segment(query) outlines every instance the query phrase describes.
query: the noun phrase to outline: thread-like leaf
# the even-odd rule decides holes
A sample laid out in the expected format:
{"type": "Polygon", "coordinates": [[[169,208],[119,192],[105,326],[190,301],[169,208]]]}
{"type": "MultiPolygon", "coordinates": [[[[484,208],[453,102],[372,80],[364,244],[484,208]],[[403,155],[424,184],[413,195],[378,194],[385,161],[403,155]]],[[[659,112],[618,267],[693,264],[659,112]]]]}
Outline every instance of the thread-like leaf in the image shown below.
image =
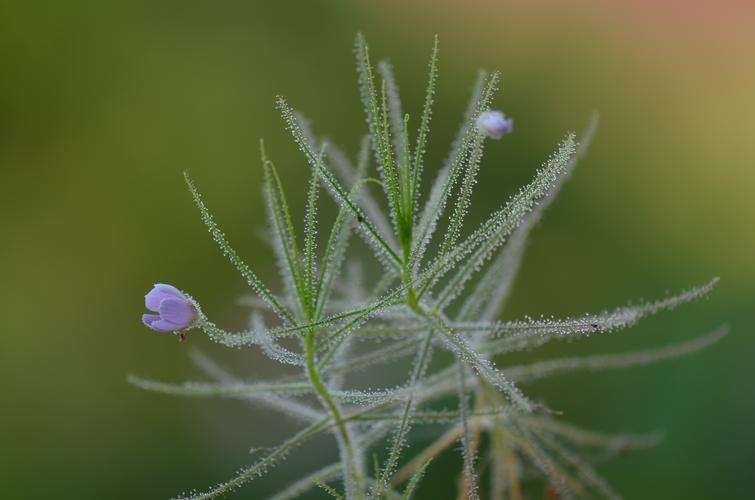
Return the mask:
{"type": "Polygon", "coordinates": [[[310,384],[306,382],[275,384],[277,383],[263,384],[265,383],[224,385],[190,382],[182,384],[171,384],[143,378],[133,375],[129,375],[127,381],[139,388],[150,391],[177,396],[194,397],[236,397],[251,394],[266,394],[270,395],[285,394],[303,394],[313,392],[310,384]]]}
{"type": "Polygon", "coordinates": [[[316,169],[328,191],[338,204],[346,207],[359,221],[359,225],[367,234],[375,249],[379,250],[378,255],[382,256],[390,264],[397,268],[400,260],[393,249],[388,245],[383,237],[378,233],[373,224],[359,207],[350,199],[345,191],[333,174],[312,150],[312,146],[306,140],[302,132],[301,127],[293,111],[282,97],[277,97],[277,104],[280,112],[295,141],[307,159],[311,167],[316,169]]]}
{"type": "Polygon", "coordinates": [[[262,315],[258,311],[254,311],[250,318],[250,326],[258,339],[256,343],[260,348],[263,354],[271,359],[284,364],[292,365],[301,367],[305,366],[305,360],[303,355],[292,351],[282,346],[278,343],[279,339],[271,335],[262,315]]]}
{"type": "Polygon", "coordinates": [[[722,339],[728,332],[728,328],[722,327],[706,335],[687,341],[649,350],[577,357],[562,358],[536,362],[526,365],[507,367],[505,371],[508,377],[517,382],[536,380],[568,373],[584,371],[597,371],[647,365],[691,354],[707,348],[722,339]]]}
{"type": "Polygon", "coordinates": [[[402,500],[411,500],[417,487],[419,483],[433,459],[429,459],[421,466],[417,469],[410,479],[408,484],[402,495],[402,500]]]}
{"type": "MultiPolygon", "coordinates": [[[[317,297],[316,296],[319,285],[316,280],[315,261],[316,228],[317,206],[317,197],[319,188],[318,175],[315,169],[313,169],[309,185],[307,197],[307,204],[305,220],[304,273],[304,288],[305,292],[303,306],[308,317],[312,318],[315,313],[317,297]]],[[[317,161],[321,164],[322,162],[323,152],[321,152],[317,161]]]]}
{"type": "Polygon", "coordinates": [[[275,165],[267,159],[263,141],[260,141],[260,151],[264,174],[264,193],[268,217],[276,236],[276,242],[273,246],[279,261],[279,268],[288,291],[289,298],[295,296],[300,299],[304,296],[302,271],[297,246],[296,237],[283,187],[275,165]]]}
{"type": "Polygon", "coordinates": [[[324,367],[324,371],[328,373],[362,370],[379,363],[386,363],[415,352],[417,347],[422,341],[421,339],[410,338],[402,341],[392,343],[382,348],[376,349],[362,355],[353,357],[350,359],[324,367]]]}
{"type": "Polygon", "coordinates": [[[377,64],[377,69],[386,86],[386,94],[388,106],[388,114],[397,158],[405,158],[408,153],[406,148],[408,146],[403,133],[404,129],[403,125],[404,116],[399,91],[399,87],[395,79],[393,71],[393,66],[387,61],[382,61],[377,64]]]}
{"type": "Polygon", "coordinates": [[[263,474],[270,468],[276,465],[280,460],[284,459],[286,454],[292,449],[318,433],[329,421],[331,417],[327,417],[318,421],[299,432],[249,467],[243,468],[236,476],[224,483],[222,483],[202,493],[190,493],[177,497],[176,500],[207,500],[219,497],[239,487],[245,483],[263,474]]]}
{"type": "Polygon", "coordinates": [[[389,454],[381,473],[380,484],[385,488],[388,484],[389,478],[393,473],[398,462],[401,450],[404,447],[406,435],[410,429],[411,419],[411,415],[414,409],[416,402],[414,398],[414,394],[417,384],[423,376],[429,362],[432,351],[432,342],[433,330],[430,330],[426,335],[421,347],[414,362],[408,383],[409,392],[407,396],[398,426],[396,430],[389,454]]]}
{"type": "Polygon", "coordinates": [[[627,328],[634,325],[643,318],[665,310],[670,310],[680,305],[704,296],[710,292],[718,282],[717,277],[706,284],[692,288],[679,294],[645,304],[617,308],[612,311],[598,314],[589,314],[581,317],[561,319],[516,321],[488,324],[493,337],[504,337],[493,341],[483,348],[485,352],[497,354],[539,346],[553,340],[567,339],[594,334],[611,332],[627,328]]]}
{"type": "Polygon", "coordinates": [[[344,500],[344,497],[333,488],[330,486],[319,480],[315,480],[315,484],[322,489],[332,497],[338,500],[344,500]]]}
{"type": "MultiPolygon", "coordinates": [[[[241,398],[253,405],[263,405],[274,410],[279,412],[285,416],[309,423],[321,419],[324,415],[319,411],[303,403],[292,400],[279,394],[274,397],[270,397],[263,394],[247,394],[241,398]]],[[[190,358],[194,363],[207,376],[217,382],[227,385],[233,385],[243,383],[243,381],[232,375],[221,367],[211,359],[196,348],[194,348],[189,351],[190,358]]]]}
{"type": "Polygon", "coordinates": [[[532,210],[536,203],[547,193],[563,174],[575,150],[575,138],[573,134],[569,134],[556,151],[538,171],[533,180],[527,185],[500,210],[491,217],[463,243],[458,247],[467,248],[471,244],[474,248],[474,252],[457,270],[454,276],[438,297],[438,305],[445,305],[461,291],[464,283],[487,261],[490,256],[505,240],[508,235],[520,225],[525,215],[532,210]]]}
{"type": "Polygon", "coordinates": [[[414,200],[417,200],[419,196],[419,189],[426,151],[428,139],[429,127],[432,114],[432,110],[438,73],[438,38],[436,34],[430,60],[424,105],[414,152],[414,161],[411,170],[411,197],[412,203],[410,208],[413,215],[414,200]]]}
{"type": "Polygon", "coordinates": [[[379,94],[376,86],[370,59],[368,46],[363,36],[358,33],[355,43],[355,50],[360,93],[366,113],[366,117],[372,139],[373,150],[385,192],[388,200],[389,210],[395,228],[398,228],[398,223],[401,218],[400,211],[397,178],[397,173],[393,161],[393,155],[391,151],[391,135],[388,129],[388,99],[385,81],[379,94]]]}
{"type": "Polygon", "coordinates": [[[552,487],[556,489],[559,497],[570,498],[574,495],[581,496],[585,496],[586,493],[581,483],[577,480],[544,450],[537,441],[520,428],[518,428],[516,433],[509,430],[504,431],[506,438],[514,444],[525,458],[529,459],[530,463],[543,472],[552,487]]]}
{"type": "Polygon", "coordinates": [[[467,375],[466,371],[468,367],[460,360],[457,361],[458,371],[458,388],[459,410],[459,423],[462,429],[461,435],[463,468],[463,485],[465,496],[470,500],[479,500],[477,475],[475,471],[476,454],[469,422],[468,392],[466,380],[467,375]]]}
{"type": "Polygon", "coordinates": [[[493,366],[491,362],[483,358],[469,346],[466,340],[460,336],[436,313],[424,311],[425,316],[432,327],[438,329],[450,351],[454,353],[456,357],[470,367],[481,377],[504,392],[514,405],[526,412],[532,412],[533,405],[507,377],[493,366]]]}
{"type": "Polygon", "coordinates": [[[318,483],[323,483],[338,478],[341,474],[342,469],[340,463],[336,463],[322,468],[315,472],[295,481],[283,490],[269,498],[268,500],[290,500],[298,497],[307,492],[318,483]]]}
{"type": "Polygon", "coordinates": [[[543,443],[559,457],[570,466],[574,468],[583,484],[590,486],[603,497],[613,500],[617,500],[621,497],[610,486],[607,481],[583,460],[570,450],[558,442],[558,440],[546,433],[533,430],[533,434],[543,443]]]}
{"type": "MultiPolygon", "coordinates": [[[[353,186],[360,180],[367,176],[369,165],[371,141],[369,134],[363,137],[357,157],[357,162],[355,166],[345,152],[332,142],[325,139],[317,140],[308,126],[308,122],[299,111],[294,112],[300,127],[304,140],[316,150],[327,143],[329,164],[345,186],[353,186]]],[[[381,205],[367,188],[360,190],[359,196],[355,198],[355,202],[365,211],[369,219],[374,224],[377,231],[385,240],[390,248],[398,248],[389,220],[383,212],[381,205]]],[[[366,237],[366,233],[359,233],[366,237]]],[[[368,245],[372,243],[368,239],[368,245]]]]}
{"type": "Polygon", "coordinates": [[[477,132],[472,142],[462,181],[453,211],[449,222],[449,226],[444,236],[440,251],[441,254],[447,252],[451,245],[455,244],[460,236],[462,224],[468,210],[474,185],[476,184],[477,176],[484,149],[484,143],[485,137],[481,132],[477,132]]]}
{"type": "Polygon", "coordinates": [[[642,434],[638,435],[632,434],[624,434],[612,435],[584,429],[549,418],[528,416],[521,418],[527,423],[528,427],[535,427],[551,433],[580,446],[611,450],[622,452],[655,446],[659,444],[662,439],[662,435],[658,433],[642,434]]]}
{"type": "Polygon", "coordinates": [[[532,210],[519,227],[515,230],[499,255],[478,280],[476,286],[465,302],[459,314],[459,319],[466,321],[478,316],[485,321],[495,320],[500,316],[503,306],[510,292],[522,260],[527,241],[530,233],[537,224],[545,211],[552,203],[556,196],[586,152],[595,134],[598,124],[598,113],[593,113],[577,148],[575,153],[567,164],[564,173],[538,205],[532,210]]]}
{"type": "Polygon", "coordinates": [[[488,77],[487,73],[481,72],[478,77],[469,105],[465,114],[465,121],[453,144],[450,156],[448,160],[437,176],[428,200],[424,208],[418,224],[411,260],[412,268],[416,269],[421,263],[425,252],[433,236],[439,219],[444,211],[469,149],[469,144],[478,133],[476,123],[479,114],[488,107],[498,83],[499,74],[497,72],[488,77]]]}
{"type": "Polygon", "coordinates": [[[185,179],[195,203],[200,211],[203,222],[207,227],[216,243],[219,245],[224,254],[231,262],[257,294],[262,298],[281,319],[290,324],[295,323],[293,316],[277,299],[252,271],[231,246],[223,233],[218,227],[205,205],[200,194],[192,181],[186,173],[185,179]]]}

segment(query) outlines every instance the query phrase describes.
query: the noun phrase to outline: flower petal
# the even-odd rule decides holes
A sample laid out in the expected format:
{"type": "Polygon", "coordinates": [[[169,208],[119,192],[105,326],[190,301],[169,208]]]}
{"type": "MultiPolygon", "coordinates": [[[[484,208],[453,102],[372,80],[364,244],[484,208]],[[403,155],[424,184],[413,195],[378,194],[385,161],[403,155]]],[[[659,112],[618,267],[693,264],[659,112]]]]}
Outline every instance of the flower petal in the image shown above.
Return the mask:
{"type": "Polygon", "coordinates": [[[181,328],[180,325],[176,325],[166,321],[162,319],[159,315],[155,314],[142,314],[142,321],[145,325],[154,330],[160,332],[169,332],[174,331],[181,328]]]}
{"type": "Polygon", "coordinates": [[[151,326],[152,323],[160,319],[160,316],[155,314],[143,314],[142,317],[142,322],[147,326],[151,326]]]}
{"type": "Polygon", "coordinates": [[[181,325],[177,325],[167,321],[161,319],[152,323],[150,326],[153,330],[160,332],[164,332],[164,333],[177,331],[182,329],[181,325]]]}
{"type": "Polygon", "coordinates": [[[178,325],[177,329],[187,327],[193,321],[196,316],[196,312],[194,308],[186,299],[171,298],[167,298],[160,301],[159,310],[161,319],[178,325]]]}
{"type": "Polygon", "coordinates": [[[164,299],[174,297],[174,298],[185,299],[185,296],[177,289],[171,285],[158,283],[154,285],[152,290],[145,295],[145,306],[152,311],[159,311],[160,304],[164,299]]]}

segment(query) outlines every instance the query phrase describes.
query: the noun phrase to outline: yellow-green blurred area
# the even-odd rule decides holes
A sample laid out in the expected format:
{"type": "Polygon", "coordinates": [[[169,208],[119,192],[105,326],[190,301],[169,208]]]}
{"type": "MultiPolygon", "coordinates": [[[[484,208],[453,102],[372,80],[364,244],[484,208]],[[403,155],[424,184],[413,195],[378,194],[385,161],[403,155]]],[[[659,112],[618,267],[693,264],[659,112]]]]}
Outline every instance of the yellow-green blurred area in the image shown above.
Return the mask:
{"type": "MultiPolygon", "coordinates": [[[[2,318],[0,377],[2,387],[0,481],[3,498],[133,499],[164,498],[221,481],[255,458],[249,448],[273,446],[296,428],[280,415],[235,401],[178,399],[143,392],[125,383],[128,372],[173,381],[203,378],[187,358],[187,348],[199,347],[248,380],[274,378],[277,367],[252,350],[227,352],[195,333],[183,344],[142,327],[143,296],[155,281],[171,283],[195,296],[213,319],[228,329],[243,328],[248,312],[235,301],[250,291],[211,241],[184,186],[182,171],[191,173],[230,240],[274,290],[280,289],[265,237],[258,141],[261,136],[284,178],[297,215],[301,212],[308,168],[274,111],[274,95],[281,94],[311,119],[314,129],[354,154],[366,127],[355,80],[351,42],[358,30],[366,34],[375,60],[388,56],[394,64],[406,111],[419,116],[433,34],[440,36],[440,80],[432,125],[426,182],[445,158],[478,68],[502,69],[502,88],[495,104],[515,119],[515,133],[487,147],[469,228],[526,182],[567,131],[583,129],[593,109],[600,111],[601,126],[589,153],[534,235],[506,317],[579,314],[657,297],[721,276],[720,286],[709,297],[615,335],[555,345],[530,357],[640,349],[687,339],[728,323],[732,334],[709,350],[664,364],[622,371],[572,375],[524,387],[571,422],[606,431],[665,431],[662,445],[598,467],[626,498],[745,498],[752,492],[755,423],[755,252],[755,3],[744,1],[505,2],[499,1],[336,2],[276,0],[272,1],[3,2],[0,6],[0,263],[2,318]]],[[[330,440],[323,438],[294,452],[273,474],[242,489],[237,498],[263,498],[291,479],[336,457],[330,440]]],[[[441,459],[419,489],[420,498],[454,498],[455,462],[441,459]]],[[[323,195],[324,217],[333,213],[331,200],[323,195]]]]}

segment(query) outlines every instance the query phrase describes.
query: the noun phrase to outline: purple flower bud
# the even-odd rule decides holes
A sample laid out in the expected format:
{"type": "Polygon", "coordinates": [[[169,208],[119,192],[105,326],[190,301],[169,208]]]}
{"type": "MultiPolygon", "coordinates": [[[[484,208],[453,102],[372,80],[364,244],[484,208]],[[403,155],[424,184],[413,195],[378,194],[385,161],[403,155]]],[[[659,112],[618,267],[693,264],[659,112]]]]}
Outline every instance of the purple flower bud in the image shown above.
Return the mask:
{"type": "Polygon", "coordinates": [[[513,131],[513,121],[511,118],[507,118],[501,111],[493,110],[482,112],[477,120],[477,125],[480,131],[491,138],[498,139],[513,131]]]}
{"type": "Polygon", "coordinates": [[[159,314],[142,314],[142,322],[148,327],[159,332],[172,332],[184,329],[191,325],[197,316],[196,308],[193,302],[185,295],[173,286],[157,283],[145,297],[145,304],[147,308],[159,314]]]}

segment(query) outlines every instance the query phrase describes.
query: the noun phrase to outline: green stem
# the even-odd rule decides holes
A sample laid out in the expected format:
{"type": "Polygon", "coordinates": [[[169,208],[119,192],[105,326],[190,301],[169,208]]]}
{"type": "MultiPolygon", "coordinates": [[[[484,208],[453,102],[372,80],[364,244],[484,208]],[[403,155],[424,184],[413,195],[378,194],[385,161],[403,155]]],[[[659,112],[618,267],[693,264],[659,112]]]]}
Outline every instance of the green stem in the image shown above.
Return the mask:
{"type": "Polygon", "coordinates": [[[354,484],[355,494],[358,499],[363,498],[359,475],[357,470],[354,450],[342,416],[338,407],[330,395],[327,389],[320,379],[315,360],[315,337],[316,331],[312,329],[307,332],[306,339],[307,369],[310,380],[315,390],[318,394],[331,414],[336,424],[338,431],[341,436],[346,453],[352,480],[354,484]]]}
{"type": "Polygon", "coordinates": [[[411,250],[413,243],[413,237],[411,225],[411,215],[409,215],[408,232],[400,235],[402,247],[401,278],[406,288],[406,303],[413,311],[418,312],[419,301],[412,282],[411,250]]]}

